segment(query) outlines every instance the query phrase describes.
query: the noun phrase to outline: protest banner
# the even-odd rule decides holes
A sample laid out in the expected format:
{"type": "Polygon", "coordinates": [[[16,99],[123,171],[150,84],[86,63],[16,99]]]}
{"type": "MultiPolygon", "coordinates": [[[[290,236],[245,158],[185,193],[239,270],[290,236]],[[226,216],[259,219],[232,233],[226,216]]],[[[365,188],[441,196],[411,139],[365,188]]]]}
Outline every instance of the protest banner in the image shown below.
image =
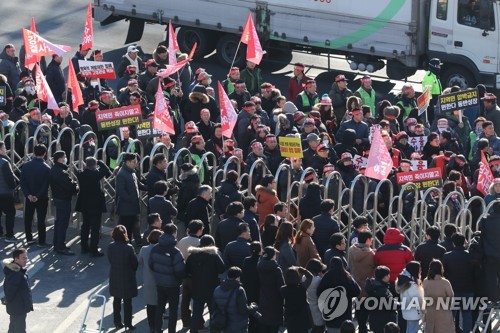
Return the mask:
{"type": "Polygon", "coordinates": [[[425,136],[421,136],[417,137],[409,137],[408,140],[408,144],[414,148],[415,152],[421,153],[422,152],[424,147],[427,142],[427,137],[425,136]]]}
{"type": "Polygon", "coordinates": [[[258,65],[261,61],[263,56],[263,51],[259,39],[258,35],[256,31],[251,13],[249,13],[246,22],[240,41],[240,43],[243,43],[247,45],[246,60],[250,61],[258,65]]]}
{"type": "Polygon", "coordinates": [[[162,90],[161,79],[158,82],[157,92],[155,95],[155,100],[156,100],[154,113],[153,120],[153,128],[163,133],[167,133],[175,135],[175,131],[171,117],[169,108],[162,90]]]}
{"type": "Polygon", "coordinates": [[[477,190],[486,195],[489,193],[489,189],[491,184],[494,180],[494,177],[488,162],[484,153],[481,150],[481,159],[478,178],[477,185],[477,190]]]}
{"type": "Polygon", "coordinates": [[[356,154],[353,158],[353,164],[355,167],[355,169],[359,171],[362,167],[366,167],[367,162],[367,158],[364,157],[356,154]]]}
{"type": "Polygon", "coordinates": [[[411,169],[414,171],[423,170],[427,169],[427,161],[423,160],[411,160],[411,169]]]}
{"type": "Polygon", "coordinates": [[[444,95],[439,95],[439,104],[440,112],[450,112],[461,109],[472,107],[478,107],[480,102],[478,90],[476,89],[468,89],[470,90],[460,91],[444,95]]]}
{"type": "Polygon", "coordinates": [[[92,7],[91,3],[89,3],[87,8],[86,19],[82,40],[81,47],[82,50],[92,49],[93,47],[93,43],[94,39],[93,36],[92,15],[92,7]]]}
{"type": "Polygon", "coordinates": [[[137,132],[137,138],[142,139],[140,138],[145,138],[158,137],[163,135],[163,131],[153,128],[153,120],[151,119],[146,119],[140,124],[136,126],[137,132]]]}
{"type": "Polygon", "coordinates": [[[439,168],[430,168],[432,169],[418,170],[419,171],[401,172],[396,174],[398,184],[401,185],[408,183],[415,183],[415,184],[419,190],[425,190],[432,187],[442,187],[443,183],[441,169],[439,168]]]}
{"type": "Polygon", "coordinates": [[[96,112],[96,118],[98,129],[99,131],[104,130],[126,126],[141,124],[142,120],[142,114],[141,109],[139,105],[133,105],[119,108],[99,111],[96,112]]]}
{"type": "Polygon", "coordinates": [[[220,105],[221,115],[221,122],[223,134],[225,137],[229,138],[232,136],[234,128],[236,124],[237,120],[237,114],[232,104],[222,86],[219,80],[218,82],[218,89],[220,105]]]}
{"type": "Polygon", "coordinates": [[[279,140],[279,145],[282,158],[283,157],[303,158],[303,155],[301,143],[301,138],[284,137],[280,137],[279,140]]]}
{"type": "Polygon", "coordinates": [[[113,62],[105,62],[91,61],[79,60],[80,74],[87,78],[113,79],[117,79],[116,78],[113,62]]]}
{"type": "Polygon", "coordinates": [[[0,106],[5,106],[6,104],[6,86],[0,86],[0,106]]]}
{"type": "Polygon", "coordinates": [[[389,152],[381,135],[380,131],[375,131],[371,148],[369,154],[366,166],[365,176],[375,179],[381,180],[386,179],[391,171],[393,166],[393,162],[389,152]]]}
{"type": "Polygon", "coordinates": [[[427,86],[422,94],[417,98],[418,116],[421,116],[427,109],[430,103],[431,97],[430,88],[431,87],[427,86]]]}

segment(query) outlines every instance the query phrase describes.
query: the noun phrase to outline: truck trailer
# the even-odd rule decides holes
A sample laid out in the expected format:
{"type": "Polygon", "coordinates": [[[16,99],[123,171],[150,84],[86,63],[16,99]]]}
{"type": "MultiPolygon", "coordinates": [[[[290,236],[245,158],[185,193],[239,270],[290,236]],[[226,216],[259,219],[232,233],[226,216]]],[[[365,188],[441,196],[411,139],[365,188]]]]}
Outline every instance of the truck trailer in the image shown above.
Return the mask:
{"type": "Polygon", "coordinates": [[[387,77],[396,80],[401,80],[413,75],[417,70],[425,68],[429,59],[438,57],[443,62],[441,80],[446,86],[457,85],[463,88],[475,86],[478,82],[493,88],[500,88],[499,35],[499,14],[500,4],[494,0],[275,0],[262,1],[235,0],[94,0],[93,13],[94,19],[104,25],[125,19],[130,22],[126,43],[140,41],[146,23],[167,25],[170,20],[178,30],[177,37],[181,51],[187,53],[196,41],[198,45],[195,56],[199,58],[216,51],[217,60],[225,66],[230,66],[234,58],[236,65],[243,66],[245,53],[243,45],[235,56],[246,18],[251,11],[262,47],[272,54],[273,50],[299,50],[317,54],[336,54],[345,56],[352,70],[371,73],[386,67],[387,77]]]}

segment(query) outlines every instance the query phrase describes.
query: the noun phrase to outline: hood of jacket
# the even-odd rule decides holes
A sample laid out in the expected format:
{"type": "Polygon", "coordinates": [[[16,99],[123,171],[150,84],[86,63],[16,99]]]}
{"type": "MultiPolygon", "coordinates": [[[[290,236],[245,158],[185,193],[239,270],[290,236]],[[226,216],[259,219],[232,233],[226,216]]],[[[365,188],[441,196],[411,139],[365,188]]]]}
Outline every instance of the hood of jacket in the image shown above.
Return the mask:
{"type": "Polygon", "coordinates": [[[400,286],[407,283],[414,283],[413,277],[411,275],[405,268],[398,276],[397,281],[397,285],[400,286]]]}
{"type": "Polygon", "coordinates": [[[196,181],[198,178],[197,168],[195,168],[185,172],[183,171],[179,177],[181,181],[187,180],[192,181],[196,181]]]}
{"type": "Polygon", "coordinates": [[[404,235],[402,235],[398,229],[392,228],[388,228],[384,237],[384,244],[399,244],[403,242],[405,238],[404,235]]]}
{"type": "Polygon", "coordinates": [[[207,246],[205,247],[189,247],[188,252],[192,254],[207,254],[211,255],[218,254],[218,248],[215,246],[207,246]]]}
{"type": "Polygon", "coordinates": [[[228,291],[238,287],[241,285],[237,280],[233,279],[227,279],[223,281],[220,286],[223,291],[228,291]]]}
{"type": "Polygon", "coordinates": [[[189,95],[189,100],[191,103],[195,103],[208,104],[210,100],[207,94],[206,94],[199,92],[191,92],[189,95]]]}
{"type": "Polygon", "coordinates": [[[165,247],[175,247],[175,246],[177,243],[176,239],[171,235],[165,233],[160,237],[159,242],[160,246],[165,247]]]}
{"type": "Polygon", "coordinates": [[[20,266],[11,259],[4,259],[2,262],[4,266],[4,273],[14,272],[18,272],[21,271],[22,267],[20,266]]]}
{"type": "Polygon", "coordinates": [[[373,278],[366,280],[366,282],[365,289],[368,294],[373,296],[380,297],[389,296],[387,295],[389,288],[389,284],[377,279],[373,278]]]}

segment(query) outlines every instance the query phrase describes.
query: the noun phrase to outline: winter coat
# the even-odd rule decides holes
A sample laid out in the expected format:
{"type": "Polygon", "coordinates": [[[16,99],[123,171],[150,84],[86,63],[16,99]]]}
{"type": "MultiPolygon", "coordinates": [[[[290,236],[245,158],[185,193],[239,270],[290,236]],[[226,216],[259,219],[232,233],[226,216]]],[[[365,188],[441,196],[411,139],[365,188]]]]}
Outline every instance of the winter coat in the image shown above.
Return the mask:
{"type": "Polygon", "coordinates": [[[31,289],[30,289],[28,276],[25,269],[20,266],[11,259],[6,259],[2,261],[4,266],[3,271],[5,279],[4,280],[3,286],[5,297],[7,303],[6,308],[7,313],[12,316],[23,315],[33,311],[33,303],[31,289]]]}
{"type": "Polygon", "coordinates": [[[202,302],[209,302],[212,298],[215,288],[220,284],[219,275],[224,272],[224,263],[219,255],[216,246],[209,246],[207,247],[192,247],[188,249],[190,254],[186,261],[186,275],[192,279],[192,290],[191,294],[193,299],[202,302]]]}
{"type": "Polygon", "coordinates": [[[11,167],[10,160],[6,155],[0,155],[0,200],[7,197],[12,198],[15,187],[16,189],[16,184],[15,175],[11,167]]]}
{"type": "Polygon", "coordinates": [[[347,99],[353,94],[351,90],[347,88],[341,91],[338,87],[337,83],[333,83],[332,88],[329,93],[329,97],[331,98],[332,102],[332,106],[334,110],[336,119],[338,124],[340,124],[345,116],[347,99]]]}
{"type": "Polygon", "coordinates": [[[307,302],[307,290],[312,280],[312,275],[304,282],[302,282],[297,285],[285,285],[280,288],[280,292],[284,299],[284,314],[286,327],[291,328],[293,327],[295,332],[307,332],[311,327],[311,318],[309,310],[309,305],[307,302]]]}
{"type": "Polygon", "coordinates": [[[258,304],[259,302],[260,285],[258,272],[257,267],[260,257],[259,255],[253,255],[245,258],[243,262],[242,271],[241,281],[246,293],[247,297],[249,303],[254,302],[258,304]]]}
{"type": "Polygon", "coordinates": [[[71,178],[68,173],[68,166],[61,163],[55,162],[53,166],[50,171],[50,184],[52,196],[55,199],[63,200],[67,200],[71,201],[73,195],[75,195],[78,191],[78,183],[71,178]]]}
{"type": "Polygon", "coordinates": [[[325,321],[327,327],[334,328],[340,328],[341,324],[346,320],[352,320],[352,299],[359,296],[361,290],[359,286],[354,279],[349,277],[346,281],[335,281],[333,277],[337,274],[330,269],[322,278],[317,289],[317,296],[319,297],[323,291],[330,288],[334,288],[343,287],[345,290],[348,303],[347,307],[345,312],[339,316],[331,320],[325,321]]]}
{"type": "Polygon", "coordinates": [[[384,245],[378,248],[375,254],[374,258],[376,266],[382,265],[387,266],[391,272],[390,277],[390,281],[394,282],[399,274],[401,273],[406,266],[406,264],[414,259],[410,249],[406,245],[401,244],[400,240],[390,237],[386,234],[384,237],[384,245]]]}
{"type": "MultiPolygon", "coordinates": [[[[116,70],[116,73],[121,79],[125,74],[127,66],[132,65],[132,63],[128,56],[128,52],[127,54],[123,55],[121,61],[116,70]]],[[[136,60],[138,65],[137,69],[137,73],[140,73],[144,68],[144,64],[142,60],[139,55],[137,55],[136,60]]]]}
{"type": "Polygon", "coordinates": [[[442,309],[442,307],[437,310],[437,305],[441,303],[440,299],[453,297],[454,295],[450,282],[438,275],[432,280],[426,279],[423,282],[424,292],[424,296],[432,299],[432,304],[427,304],[425,316],[425,333],[432,333],[455,332],[455,326],[451,310],[442,309]]]}
{"type": "Polygon", "coordinates": [[[317,259],[321,261],[321,259],[317,250],[314,242],[310,236],[306,234],[302,234],[300,241],[300,243],[296,242],[294,248],[297,254],[297,261],[300,266],[305,267],[310,259],[317,259]]]}
{"type": "Polygon", "coordinates": [[[247,240],[239,236],[236,240],[231,242],[226,245],[223,255],[225,265],[228,270],[231,267],[236,266],[242,269],[244,259],[250,254],[250,245],[247,240]]]}
{"type": "Polygon", "coordinates": [[[284,284],[284,280],[281,268],[275,260],[271,260],[261,259],[257,266],[260,285],[259,306],[259,311],[263,316],[261,319],[265,325],[274,326],[280,326],[283,322],[283,299],[280,293],[280,289],[284,284]]]}
{"type": "Polygon", "coordinates": [[[159,242],[152,248],[149,260],[149,266],[155,277],[157,287],[158,286],[170,288],[171,287],[179,287],[185,275],[185,264],[184,259],[180,251],[176,246],[176,240],[172,235],[164,234],[160,237],[159,242]]]}
{"type": "Polygon", "coordinates": [[[182,114],[183,118],[186,123],[190,121],[197,123],[201,120],[200,113],[201,110],[207,108],[210,112],[210,120],[215,123],[220,115],[220,112],[215,101],[208,95],[204,93],[200,92],[191,92],[189,95],[185,105],[182,110],[182,114]]]}
{"type": "Polygon", "coordinates": [[[220,251],[224,252],[226,246],[231,242],[237,239],[239,235],[238,229],[238,225],[244,221],[242,219],[235,217],[228,217],[220,222],[217,227],[215,234],[215,242],[220,251]]]}
{"type": "Polygon", "coordinates": [[[0,74],[6,75],[8,83],[13,91],[16,87],[20,80],[20,75],[21,71],[19,61],[17,57],[11,57],[7,54],[5,48],[0,54],[0,74]]]}
{"type": "Polygon", "coordinates": [[[367,279],[374,277],[374,273],[376,266],[374,260],[375,251],[364,244],[356,243],[349,248],[348,253],[348,267],[353,277],[360,287],[361,291],[360,297],[364,297],[367,296],[365,289],[365,284],[367,279]]]}
{"type": "Polygon", "coordinates": [[[181,184],[179,187],[178,199],[177,200],[178,218],[182,220],[186,221],[186,213],[187,207],[189,202],[197,196],[197,192],[200,186],[200,180],[198,175],[195,169],[187,172],[183,172],[180,176],[181,184]]]}
{"type": "Polygon", "coordinates": [[[117,174],[116,179],[116,211],[117,215],[121,216],[125,216],[140,215],[140,195],[137,176],[136,177],[135,171],[129,168],[124,164],[120,168],[117,174]]]}
{"type": "Polygon", "coordinates": [[[136,273],[138,266],[138,261],[133,246],[123,241],[117,241],[111,243],[108,248],[107,254],[110,265],[109,282],[109,292],[112,297],[123,299],[130,299],[137,296],[138,292],[137,288],[136,273]]]}
{"type": "Polygon", "coordinates": [[[251,240],[254,241],[261,241],[260,232],[259,228],[258,223],[259,216],[251,211],[249,210],[245,210],[244,212],[243,221],[247,223],[249,225],[251,236],[251,240]]]}
{"type": "Polygon", "coordinates": [[[347,129],[353,129],[356,133],[356,139],[360,139],[362,140],[362,144],[367,145],[369,144],[369,130],[368,126],[365,122],[361,121],[362,122],[356,122],[352,120],[349,120],[342,123],[337,133],[337,141],[342,142],[344,142],[343,139],[344,134],[347,129]]]}
{"type": "Polygon", "coordinates": [[[150,244],[141,248],[138,256],[139,264],[142,265],[143,281],[144,303],[148,305],[157,305],[157,292],[156,283],[153,272],[151,270],[148,264],[152,248],[155,244],[150,244]]]}
{"type": "Polygon", "coordinates": [[[258,204],[257,212],[259,216],[259,226],[263,226],[266,216],[274,213],[274,205],[279,202],[276,191],[262,186],[257,184],[256,188],[256,197],[258,204]]]}
{"type": "Polygon", "coordinates": [[[181,252],[185,261],[186,261],[190,254],[189,248],[193,247],[197,248],[200,244],[200,238],[192,234],[189,234],[189,235],[183,238],[177,242],[177,247],[181,252]]]}
{"type": "Polygon", "coordinates": [[[424,291],[422,286],[417,284],[413,279],[409,273],[405,269],[398,277],[396,286],[396,290],[400,295],[400,299],[402,315],[405,320],[419,320],[423,318],[425,305],[424,302],[424,291]],[[407,288],[404,290],[400,289],[402,285],[406,285],[407,288]],[[418,299],[418,303],[414,303],[416,299],[418,299]]]}
{"type": "Polygon", "coordinates": [[[326,251],[330,246],[330,239],[331,235],[340,231],[338,222],[328,213],[322,213],[313,218],[315,229],[315,231],[312,237],[313,240],[321,257],[323,258],[326,251]]]}
{"type": "Polygon", "coordinates": [[[52,92],[56,102],[62,102],[62,96],[66,89],[65,85],[65,81],[63,72],[61,68],[61,64],[53,60],[52,60],[47,67],[45,77],[46,75],[46,80],[52,92]]]}
{"type": "Polygon", "coordinates": [[[240,283],[236,280],[228,279],[221,283],[221,285],[216,288],[213,295],[214,306],[215,306],[222,311],[227,308],[226,315],[226,326],[223,333],[248,333],[248,315],[247,298],[244,290],[240,283]],[[230,293],[234,290],[234,293],[230,293]]]}
{"type": "Polygon", "coordinates": [[[483,238],[483,242],[484,254],[491,257],[500,258],[500,242],[498,241],[500,238],[500,223],[497,222],[500,220],[500,214],[491,211],[487,216],[480,221],[480,226],[481,234],[483,238]]]}
{"type": "Polygon", "coordinates": [[[152,167],[148,174],[146,178],[146,184],[148,188],[148,198],[155,196],[154,188],[154,184],[159,181],[166,181],[167,179],[165,171],[161,170],[154,166],[152,166],[152,167]]]}
{"type": "Polygon", "coordinates": [[[277,256],[277,261],[279,265],[283,271],[286,271],[289,267],[297,265],[297,261],[296,254],[294,250],[289,242],[282,242],[279,246],[278,251],[280,252],[277,256]]]}
{"type": "Polygon", "coordinates": [[[323,318],[322,313],[318,305],[318,299],[317,290],[319,285],[321,281],[321,276],[314,276],[307,290],[307,302],[308,302],[312,320],[314,326],[324,326],[325,322],[323,318]]]}
{"type": "Polygon", "coordinates": [[[43,159],[37,158],[33,158],[32,160],[24,164],[21,170],[22,172],[20,181],[23,194],[27,197],[30,195],[34,195],[39,199],[48,198],[48,191],[50,179],[50,167],[45,163],[43,159]]]}
{"type": "Polygon", "coordinates": [[[226,180],[223,180],[217,192],[215,199],[215,205],[214,203],[216,214],[219,216],[224,214],[226,209],[229,204],[235,201],[243,202],[243,196],[238,190],[238,186],[234,183],[230,182],[226,180]]]}
{"type": "Polygon", "coordinates": [[[445,277],[449,280],[455,293],[473,293],[475,288],[476,281],[475,280],[476,276],[475,274],[478,268],[474,263],[472,255],[463,247],[455,247],[453,250],[445,254],[442,259],[445,277]]]}
{"type": "Polygon", "coordinates": [[[385,324],[389,322],[397,322],[397,312],[394,305],[395,300],[389,289],[389,284],[377,279],[373,278],[366,281],[365,288],[367,295],[371,297],[375,298],[379,300],[379,304],[387,304],[391,306],[391,309],[383,309],[377,308],[371,311],[369,319],[370,329],[375,333],[383,333],[385,324]]]}
{"type": "Polygon", "coordinates": [[[421,263],[422,272],[422,276],[426,278],[429,267],[430,262],[434,259],[439,259],[441,260],[446,252],[446,250],[443,246],[439,245],[437,241],[427,240],[426,242],[419,245],[417,247],[414,254],[415,260],[421,263]]]}
{"type": "Polygon", "coordinates": [[[163,225],[169,224],[173,222],[173,218],[177,215],[178,212],[171,202],[161,195],[157,195],[149,199],[148,203],[149,213],[156,213],[160,214],[161,220],[163,225]]]}
{"type": "Polygon", "coordinates": [[[323,259],[323,263],[329,268],[330,268],[330,262],[333,257],[337,257],[341,259],[344,267],[346,270],[348,265],[346,258],[346,254],[345,251],[340,250],[335,247],[336,248],[331,248],[326,251],[323,259]]]}
{"type": "Polygon", "coordinates": [[[305,196],[300,199],[299,206],[300,215],[301,219],[311,219],[316,216],[320,213],[320,205],[322,200],[321,191],[320,189],[312,191],[314,190],[308,188],[305,196]]]}
{"type": "Polygon", "coordinates": [[[101,161],[98,162],[99,168],[95,169],[96,170],[86,169],[82,171],[76,170],[76,173],[80,189],[76,204],[75,210],[80,212],[89,213],[101,213],[106,212],[105,194],[102,190],[100,181],[105,177],[109,177],[111,173],[108,167],[101,161]]]}

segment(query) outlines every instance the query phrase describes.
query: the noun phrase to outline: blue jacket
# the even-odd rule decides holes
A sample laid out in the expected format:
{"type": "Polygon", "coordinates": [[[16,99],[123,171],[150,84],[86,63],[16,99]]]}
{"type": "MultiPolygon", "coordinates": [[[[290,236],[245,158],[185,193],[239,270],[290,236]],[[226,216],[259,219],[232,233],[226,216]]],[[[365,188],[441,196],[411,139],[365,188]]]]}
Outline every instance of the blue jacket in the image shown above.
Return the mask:
{"type": "Polygon", "coordinates": [[[29,285],[28,275],[26,274],[26,270],[22,268],[11,259],[6,259],[3,261],[4,267],[3,271],[5,278],[3,288],[4,288],[5,298],[7,302],[6,308],[8,315],[23,315],[33,310],[33,304],[31,291],[29,285]]]}
{"type": "Polygon", "coordinates": [[[225,248],[223,255],[224,262],[227,269],[233,266],[238,266],[236,267],[243,268],[243,262],[246,257],[250,255],[250,246],[247,240],[239,236],[235,241],[230,242],[225,248]]]}
{"type": "Polygon", "coordinates": [[[315,228],[315,232],[312,236],[312,238],[322,259],[326,250],[330,248],[330,239],[331,235],[340,231],[338,223],[333,218],[329,213],[322,213],[313,218],[315,228]]]}
{"type": "Polygon", "coordinates": [[[227,310],[226,314],[227,322],[224,332],[233,333],[248,333],[248,315],[247,298],[244,289],[238,281],[231,279],[229,279],[222,282],[220,286],[216,288],[213,295],[214,301],[214,306],[223,311],[226,307],[227,302],[227,310]]]}
{"type": "Polygon", "coordinates": [[[168,234],[163,234],[160,238],[159,243],[152,248],[149,261],[149,266],[153,273],[154,274],[157,286],[166,287],[179,287],[185,275],[185,264],[183,256],[179,249],[175,246],[177,242],[173,236],[168,234]]]}
{"type": "Polygon", "coordinates": [[[352,120],[350,120],[341,124],[337,134],[337,141],[339,142],[343,142],[343,138],[344,132],[348,129],[353,129],[356,133],[356,139],[361,139],[363,142],[363,144],[369,144],[369,130],[368,126],[365,122],[361,121],[362,122],[357,123],[352,120]]]}
{"type": "Polygon", "coordinates": [[[258,225],[258,222],[259,216],[249,210],[245,210],[244,212],[243,221],[247,223],[248,224],[250,228],[251,238],[252,241],[256,241],[260,242],[261,240],[260,233],[258,225]]]}
{"type": "Polygon", "coordinates": [[[33,195],[40,199],[44,198],[48,198],[48,192],[50,177],[50,167],[45,163],[43,159],[36,158],[26,163],[22,168],[21,179],[21,187],[23,192],[26,197],[29,195],[33,195]]]}

